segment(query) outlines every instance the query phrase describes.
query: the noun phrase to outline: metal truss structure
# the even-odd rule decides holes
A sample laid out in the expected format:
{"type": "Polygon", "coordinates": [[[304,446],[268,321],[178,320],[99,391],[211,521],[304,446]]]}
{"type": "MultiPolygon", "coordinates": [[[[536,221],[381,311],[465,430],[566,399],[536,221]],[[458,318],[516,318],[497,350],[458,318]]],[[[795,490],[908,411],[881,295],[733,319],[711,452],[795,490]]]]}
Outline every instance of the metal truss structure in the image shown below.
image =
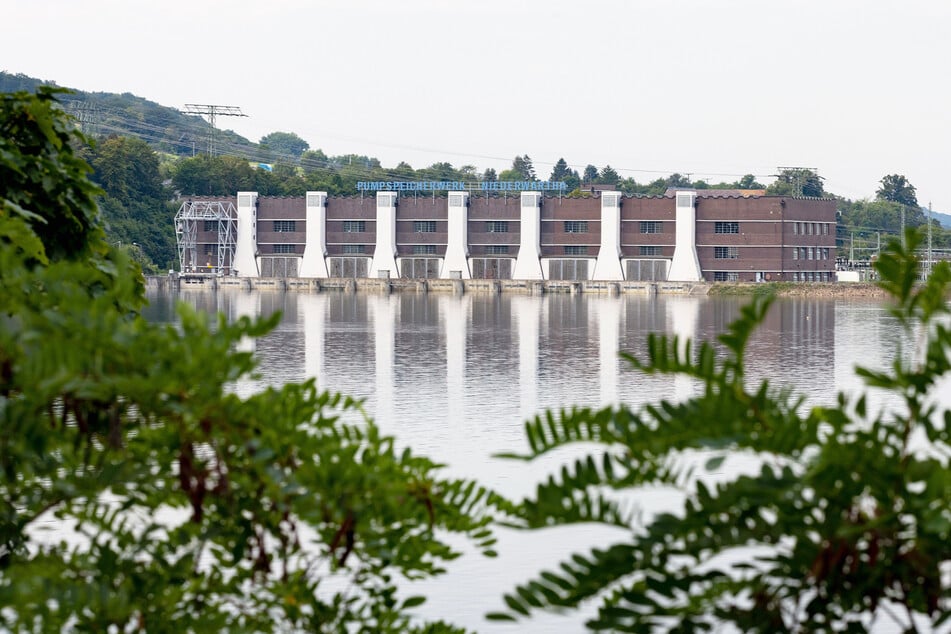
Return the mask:
{"type": "Polygon", "coordinates": [[[234,204],[226,201],[199,201],[187,200],[180,208],[174,218],[181,273],[201,272],[226,274],[230,272],[234,258],[237,234],[237,214],[234,204]],[[216,268],[212,271],[200,263],[198,250],[199,244],[214,244],[216,268]],[[214,231],[217,236],[212,240],[199,242],[199,233],[214,231]]]}

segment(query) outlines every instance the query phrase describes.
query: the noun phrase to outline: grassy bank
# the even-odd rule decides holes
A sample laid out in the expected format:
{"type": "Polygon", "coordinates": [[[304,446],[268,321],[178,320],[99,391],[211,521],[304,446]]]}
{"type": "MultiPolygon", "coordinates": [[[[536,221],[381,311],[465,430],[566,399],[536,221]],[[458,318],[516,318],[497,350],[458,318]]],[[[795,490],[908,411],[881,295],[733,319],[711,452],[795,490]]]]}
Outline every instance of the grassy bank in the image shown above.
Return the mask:
{"type": "Polygon", "coordinates": [[[754,296],[773,292],[778,296],[837,297],[885,297],[885,292],[873,283],[808,283],[786,282],[767,282],[765,283],[715,283],[710,285],[708,295],[729,296],[754,296]]]}

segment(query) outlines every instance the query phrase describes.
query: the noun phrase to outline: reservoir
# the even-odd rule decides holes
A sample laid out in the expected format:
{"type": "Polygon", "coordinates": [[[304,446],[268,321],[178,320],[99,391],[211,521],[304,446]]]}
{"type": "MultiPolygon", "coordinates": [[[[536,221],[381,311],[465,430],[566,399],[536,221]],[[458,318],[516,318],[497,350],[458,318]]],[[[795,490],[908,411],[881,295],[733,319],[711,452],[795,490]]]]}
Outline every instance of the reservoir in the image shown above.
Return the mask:
{"type": "MultiPolygon", "coordinates": [[[[625,402],[632,406],[689,396],[697,387],[686,379],[640,375],[618,356],[620,350],[644,359],[648,332],[662,332],[711,342],[737,315],[746,298],[669,295],[624,295],[620,296],[396,293],[388,294],[330,292],[316,293],[183,288],[176,292],[149,291],[148,319],[173,322],[176,299],[208,312],[224,312],[227,316],[284,314],[273,333],[251,344],[260,361],[260,379],[243,381],[234,388],[245,395],[264,387],[315,376],[320,387],[365,399],[365,408],[385,432],[396,437],[397,442],[446,465],[446,475],[471,478],[512,498],[530,494],[536,483],[574,455],[564,452],[536,465],[493,458],[500,453],[525,450],[523,421],[547,409],[625,402]]],[[[833,404],[838,390],[853,392],[863,387],[852,371],[856,362],[883,369],[902,346],[901,331],[882,300],[796,298],[778,299],[750,343],[747,365],[751,380],[769,379],[772,384],[795,387],[812,405],[833,404]]],[[[594,607],[567,616],[540,614],[516,624],[488,623],[482,615],[503,608],[502,595],[571,553],[605,545],[619,534],[603,527],[584,526],[531,532],[499,531],[498,559],[486,559],[469,551],[450,565],[448,574],[412,587],[429,598],[418,613],[482,632],[578,632],[594,607]]],[[[941,398],[951,404],[947,381],[941,398]]],[[[644,507],[658,504],[647,495],[644,507]]],[[[892,406],[873,397],[872,404],[892,406]]]]}

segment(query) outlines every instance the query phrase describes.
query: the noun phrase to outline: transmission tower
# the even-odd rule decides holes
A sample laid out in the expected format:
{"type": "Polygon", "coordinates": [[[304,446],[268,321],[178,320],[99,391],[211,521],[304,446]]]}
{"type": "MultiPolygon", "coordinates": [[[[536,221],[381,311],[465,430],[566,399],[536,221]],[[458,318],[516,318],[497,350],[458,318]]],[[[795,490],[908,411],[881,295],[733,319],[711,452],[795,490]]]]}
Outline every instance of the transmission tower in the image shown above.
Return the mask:
{"type": "Polygon", "coordinates": [[[102,109],[99,105],[87,100],[80,100],[69,100],[65,102],[68,111],[74,116],[81,133],[88,136],[95,136],[98,132],[103,119],[103,113],[102,109]]]}
{"type": "Polygon", "coordinates": [[[208,152],[210,156],[215,156],[216,152],[216,138],[217,134],[216,119],[217,116],[228,116],[245,117],[249,116],[241,112],[240,107],[232,106],[205,104],[185,104],[184,114],[203,116],[207,116],[211,127],[208,144],[208,152]]]}

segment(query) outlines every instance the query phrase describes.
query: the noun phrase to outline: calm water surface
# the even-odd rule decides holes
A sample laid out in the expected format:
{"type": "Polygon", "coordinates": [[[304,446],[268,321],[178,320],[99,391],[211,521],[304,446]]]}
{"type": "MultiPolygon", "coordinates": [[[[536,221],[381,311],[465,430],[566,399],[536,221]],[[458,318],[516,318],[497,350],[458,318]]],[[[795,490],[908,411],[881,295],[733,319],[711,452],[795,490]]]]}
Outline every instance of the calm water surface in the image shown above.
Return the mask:
{"type": "MultiPolygon", "coordinates": [[[[644,297],[515,296],[398,294],[386,295],[183,290],[174,294],[151,294],[147,317],[157,321],[174,321],[174,302],[179,299],[209,312],[221,311],[231,317],[284,313],[277,331],[253,344],[261,362],[261,380],[235,386],[240,393],[250,393],[264,386],[316,376],[320,387],[365,398],[367,410],[387,432],[415,450],[447,464],[448,475],[470,477],[509,496],[527,495],[541,478],[571,455],[562,454],[540,465],[495,460],[494,454],[524,449],[523,420],[545,409],[624,402],[632,404],[688,397],[695,388],[689,381],[639,375],[617,356],[620,350],[644,357],[648,332],[661,332],[710,341],[738,316],[743,299],[668,296],[644,297]]],[[[778,300],[750,344],[748,371],[752,377],[795,387],[813,404],[833,404],[838,390],[851,392],[862,386],[851,371],[856,363],[882,368],[901,345],[896,323],[880,301],[797,299],[778,300]]],[[[542,615],[514,626],[483,621],[484,612],[502,608],[501,594],[574,551],[602,545],[616,533],[602,527],[585,526],[531,533],[501,532],[498,559],[490,560],[471,553],[453,563],[447,575],[413,587],[430,598],[419,612],[429,618],[442,618],[484,632],[578,632],[586,614],[542,615]]],[[[645,493],[641,502],[648,510],[671,492],[645,493]]]]}

